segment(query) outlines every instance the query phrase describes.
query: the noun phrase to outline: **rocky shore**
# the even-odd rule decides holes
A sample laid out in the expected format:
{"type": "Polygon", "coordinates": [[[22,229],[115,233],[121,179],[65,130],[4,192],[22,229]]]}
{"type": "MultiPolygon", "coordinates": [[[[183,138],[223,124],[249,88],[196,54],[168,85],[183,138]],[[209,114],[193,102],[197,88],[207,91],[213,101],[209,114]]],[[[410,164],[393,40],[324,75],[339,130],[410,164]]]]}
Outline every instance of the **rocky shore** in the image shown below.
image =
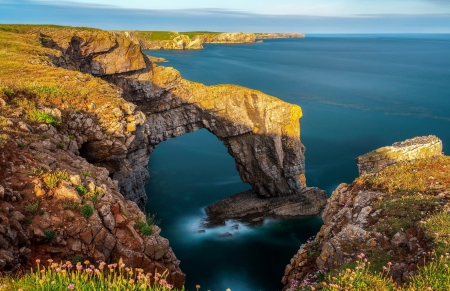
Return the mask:
{"type": "Polygon", "coordinates": [[[295,33],[212,33],[198,34],[191,36],[186,35],[182,33],[173,32],[171,39],[163,40],[155,40],[146,38],[144,34],[137,31],[132,31],[130,32],[117,32],[118,35],[124,35],[129,38],[132,38],[135,42],[140,44],[141,48],[145,50],[188,50],[203,49],[203,44],[231,44],[254,43],[258,40],[267,39],[294,38],[305,38],[305,34],[295,33]]]}
{"type": "MultiPolygon", "coordinates": [[[[184,283],[185,277],[167,240],[159,235],[160,229],[148,222],[143,212],[147,197],[144,188],[149,178],[147,166],[151,153],[160,142],[203,128],[207,129],[224,142],[234,159],[242,180],[252,185],[252,201],[260,205],[260,216],[272,215],[287,216],[293,209],[278,201],[286,201],[303,209],[301,215],[314,215],[322,210],[325,200],[324,192],[317,189],[306,188],[304,157],[304,147],[301,142],[299,119],[302,115],[301,108],[255,90],[232,85],[208,86],[184,80],[174,68],[157,67],[154,59],[143,54],[140,42],[131,34],[65,27],[29,26],[4,26],[1,31],[5,52],[0,63],[3,74],[0,80],[0,145],[1,151],[0,186],[0,271],[15,272],[20,268],[32,266],[35,259],[73,260],[86,259],[97,261],[113,262],[123,257],[127,266],[143,268],[146,272],[167,271],[168,281],[180,288],[184,283]],[[8,50],[13,42],[16,50],[8,50]]],[[[222,36],[215,41],[227,40],[229,36],[222,36]]]]}
{"type": "Polygon", "coordinates": [[[377,268],[375,271],[383,271],[382,266],[390,266],[388,274],[397,284],[402,285],[427,261],[430,253],[436,251],[437,246],[431,238],[440,234],[432,233],[425,227],[427,218],[441,211],[447,212],[448,203],[450,199],[450,185],[447,180],[450,170],[447,166],[449,158],[442,155],[442,143],[435,135],[411,139],[381,148],[357,158],[361,176],[351,184],[340,184],[332,194],[322,215],[324,224],[316,237],[303,244],[286,267],[282,282],[285,286],[283,290],[297,290],[297,288],[313,286],[326,273],[337,276],[337,271],[350,266],[363,256],[377,268]],[[386,157],[391,157],[387,162],[386,157]]]}

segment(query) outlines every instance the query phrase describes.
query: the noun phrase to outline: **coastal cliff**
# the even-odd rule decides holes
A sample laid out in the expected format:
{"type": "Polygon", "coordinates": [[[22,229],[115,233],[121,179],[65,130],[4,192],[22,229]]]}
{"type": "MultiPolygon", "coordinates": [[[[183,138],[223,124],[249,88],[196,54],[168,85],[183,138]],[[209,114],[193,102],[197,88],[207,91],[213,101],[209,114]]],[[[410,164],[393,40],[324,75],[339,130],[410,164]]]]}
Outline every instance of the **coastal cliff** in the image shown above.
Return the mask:
{"type": "Polygon", "coordinates": [[[132,38],[134,42],[139,43],[142,49],[147,50],[158,50],[162,49],[167,50],[178,50],[203,49],[203,44],[207,43],[216,44],[228,44],[249,43],[253,43],[258,40],[265,39],[294,38],[305,38],[305,34],[295,33],[200,33],[191,33],[187,34],[175,32],[168,32],[163,37],[167,39],[156,39],[152,36],[152,32],[130,31],[132,32],[117,32],[118,35],[123,35],[128,38],[132,38]]]}
{"type": "MultiPolygon", "coordinates": [[[[358,265],[356,272],[367,269],[367,261],[373,269],[373,274],[381,274],[377,285],[370,280],[372,275],[367,274],[364,282],[366,290],[398,290],[394,288],[381,287],[381,283],[391,286],[402,286],[411,281],[423,265],[448,252],[449,246],[446,240],[448,234],[448,210],[450,198],[449,167],[450,157],[442,155],[442,142],[435,136],[414,138],[379,149],[357,158],[359,169],[363,170],[360,177],[351,184],[340,184],[332,194],[322,215],[324,224],[316,237],[303,244],[287,266],[282,281],[285,286],[284,290],[313,290],[318,287],[328,290],[342,290],[352,282],[341,278],[356,278],[356,273],[350,276],[353,266],[358,265]]],[[[401,290],[426,290],[422,289],[406,288],[401,290]]]]}
{"type": "Polygon", "coordinates": [[[65,33],[63,38],[59,38],[60,30],[41,30],[41,39],[46,46],[60,50],[64,54],[52,57],[54,63],[65,68],[76,69],[101,77],[105,80],[118,86],[123,90],[122,97],[136,105],[145,116],[145,122],[134,129],[134,139],[128,141],[121,155],[112,156],[99,154],[99,148],[108,148],[109,146],[98,141],[84,143],[83,147],[87,160],[106,167],[118,182],[122,194],[142,207],[146,200],[144,185],[148,180],[147,162],[154,148],[161,142],[205,127],[222,140],[235,160],[241,179],[245,182],[251,184],[254,192],[262,197],[300,196],[305,206],[306,215],[314,215],[324,206],[325,192],[313,189],[320,198],[313,201],[301,192],[307,186],[304,174],[304,148],[300,140],[300,127],[298,121],[302,113],[300,107],[287,103],[258,91],[232,85],[207,86],[182,79],[178,71],[171,68],[159,67],[152,63],[149,58],[141,53],[139,45],[131,38],[106,32],[95,32],[95,38],[76,33],[65,33]],[[97,40],[101,37],[108,39],[116,36],[118,44],[110,43],[110,47],[97,47],[97,40]],[[111,66],[110,59],[115,59],[119,67],[111,66]]]}
{"type": "MultiPolygon", "coordinates": [[[[272,198],[297,197],[295,203],[305,211],[295,212],[293,216],[316,215],[325,205],[325,192],[315,188],[306,188],[304,157],[304,147],[300,140],[300,126],[301,108],[255,90],[231,85],[206,86],[183,79],[175,69],[155,66],[150,58],[141,53],[141,44],[130,35],[91,29],[77,29],[68,27],[6,26],[0,28],[2,42],[0,90],[2,167],[0,171],[1,228],[0,233],[0,269],[4,272],[14,272],[22,265],[33,265],[34,258],[64,260],[74,258],[110,262],[123,258],[128,266],[141,268],[148,272],[168,272],[167,280],[178,287],[183,286],[185,277],[167,240],[159,235],[160,230],[141,211],[147,199],[144,187],[149,178],[147,166],[151,153],[160,142],[200,129],[205,128],[222,140],[235,160],[242,180],[251,184],[256,198],[268,201],[272,198]]],[[[285,206],[279,213],[289,217],[289,199],[282,205],[275,199],[277,208],[285,206]]],[[[271,206],[262,210],[270,213],[271,206]]]]}

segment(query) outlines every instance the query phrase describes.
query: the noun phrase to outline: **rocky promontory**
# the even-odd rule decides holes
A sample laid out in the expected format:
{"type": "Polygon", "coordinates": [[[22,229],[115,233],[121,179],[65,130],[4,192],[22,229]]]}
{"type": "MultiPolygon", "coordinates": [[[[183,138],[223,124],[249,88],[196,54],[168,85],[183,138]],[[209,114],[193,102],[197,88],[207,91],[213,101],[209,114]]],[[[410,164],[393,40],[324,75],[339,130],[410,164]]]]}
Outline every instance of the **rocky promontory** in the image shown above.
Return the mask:
{"type": "Polygon", "coordinates": [[[134,42],[139,43],[142,49],[147,50],[158,50],[162,49],[167,50],[182,50],[203,49],[203,44],[231,44],[254,43],[258,40],[265,39],[294,38],[305,38],[305,34],[295,33],[200,33],[191,33],[187,34],[175,32],[169,32],[163,37],[166,39],[156,39],[152,36],[152,32],[129,31],[131,32],[118,32],[116,33],[124,35],[128,38],[132,38],[134,42]]]}
{"type": "MultiPolygon", "coordinates": [[[[426,136],[411,139],[382,148],[357,158],[359,168],[364,170],[352,184],[340,184],[332,194],[322,215],[324,224],[315,238],[302,245],[286,267],[282,282],[285,286],[284,290],[296,290],[301,287],[310,290],[316,286],[335,288],[336,280],[341,269],[348,274],[359,259],[370,263],[374,271],[389,277],[400,286],[409,281],[427,261],[432,261],[431,254],[438,256],[448,253],[449,245],[445,238],[450,234],[442,216],[448,217],[450,197],[449,165],[450,157],[442,155],[442,143],[436,136],[426,136]],[[391,157],[387,163],[386,157],[391,157]]],[[[387,290],[367,285],[365,290],[387,290]]]]}
{"type": "Polygon", "coordinates": [[[78,28],[46,26],[6,26],[1,26],[2,43],[0,89],[1,131],[0,206],[0,269],[4,272],[14,272],[23,265],[33,265],[34,259],[81,260],[113,262],[122,257],[128,266],[141,268],[148,272],[167,271],[168,281],[179,287],[184,284],[184,276],[167,240],[159,235],[160,229],[142,213],[147,198],[144,187],[149,178],[147,166],[151,153],[160,142],[200,129],[205,128],[222,140],[235,160],[242,180],[252,185],[252,198],[264,204],[264,211],[271,212],[276,206],[278,214],[289,215],[291,203],[301,207],[302,211],[295,212],[295,216],[316,214],[323,208],[325,196],[322,191],[306,188],[304,157],[304,147],[300,140],[300,126],[298,121],[302,114],[301,108],[255,90],[231,85],[208,86],[183,79],[175,69],[156,66],[153,59],[141,53],[141,43],[130,34],[78,28]]]}

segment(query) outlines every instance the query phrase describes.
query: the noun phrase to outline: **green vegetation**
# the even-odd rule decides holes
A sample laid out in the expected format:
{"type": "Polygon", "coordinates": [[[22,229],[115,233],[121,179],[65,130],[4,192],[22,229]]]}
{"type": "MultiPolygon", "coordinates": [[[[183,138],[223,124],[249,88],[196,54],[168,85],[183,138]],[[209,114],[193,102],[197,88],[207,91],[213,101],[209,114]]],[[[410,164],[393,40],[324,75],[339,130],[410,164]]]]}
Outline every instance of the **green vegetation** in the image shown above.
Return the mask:
{"type": "Polygon", "coordinates": [[[78,194],[83,195],[87,193],[88,192],[87,188],[82,185],[77,185],[79,186],[75,186],[77,187],[75,188],[78,193],[78,194]]]}
{"type": "Polygon", "coordinates": [[[138,33],[140,37],[146,40],[171,40],[177,36],[178,36],[178,33],[177,32],[169,31],[139,31],[138,33]]]}
{"type": "Polygon", "coordinates": [[[46,237],[46,241],[49,242],[53,239],[56,238],[56,235],[53,229],[48,229],[50,230],[44,230],[44,233],[46,237]]]}
{"type": "Polygon", "coordinates": [[[39,202],[37,201],[34,202],[29,204],[24,207],[25,211],[31,215],[35,215],[37,212],[39,206],[39,202]]]}
{"type": "Polygon", "coordinates": [[[90,205],[83,205],[82,207],[81,205],[80,211],[83,217],[88,218],[94,213],[94,210],[92,206],[90,205]]]}
{"type": "Polygon", "coordinates": [[[68,181],[69,179],[69,175],[67,171],[65,170],[56,170],[54,171],[49,173],[45,175],[45,176],[43,179],[44,183],[50,188],[54,188],[58,186],[59,182],[64,181],[68,181]]]}
{"type": "Polygon", "coordinates": [[[366,254],[361,254],[358,262],[345,265],[329,273],[323,280],[315,279],[308,283],[293,281],[293,290],[325,290],[329,291],[346,290],[388,290],[399,291],[448,290],[450,283],[450,272],[448,268],[450,264],[450,195],[450,157],[444,156],[397,163],[389,166],[377,173],[359,177],[349,187],[355,195],[362,190],[375,190],[388,194],[379,198],[373,208],[380,213],[375,217],[371,227],[375,230],[390,238],[399,231],[414,230],[422,233],[426,244],[432,251],[424,254],[424,261],[418,264],[418,270],[416,274],[409,278],[403,286],[398,285],[392,281],[388,275],[390,265],[406,254],[395,252],[386,253],[382,250],[375,250],[366,254]]]}
{"type": "Polygon", "coordinates": [[[151,235],[153,234],[153,230],[152,226],[155,225],[156,225],[160,222],[155,219],[156,214],[152,214],[154,215],[147,214],[146,217],[145,221],[140,221],[142,220],[136,221],[135,227],[142,235],[147,236],[151,235]]]}
{"type": "Polygon", "coordinates": [[[193,31],[189,32],[180,32],[180,34],[186,35],[191,39],[195,37],[196,36],[203,35],[207,35],[211,37],[217,36],[217,35],[221,34],[221,32],[217,32],[201,31],[193,31]]]}
{"type": "Polygon", "coordinates": [[[104,261],[94,265],[87,261],[81,262],[82,257],[76,255],[72,260],[64,263],[53,263],[53,260],[49,259],[47,267],[41,264],[40,260],[36,260],[37,264],[36,268],[18,277],[13,277],[5,276],[0,278],[0,283],[3,290],[41,291],[52,290],[77,290],[88,291],[103,290],[120,291],[124,290],[135,291],[141,290],[156,291],[160,291],[177,290],[166,281],[167,273],[159,274],[156,269],[155,274],[148,273],[144,273],[143,269],[126,267],[121,260],[117,263],[107,265],[104,261]]]}

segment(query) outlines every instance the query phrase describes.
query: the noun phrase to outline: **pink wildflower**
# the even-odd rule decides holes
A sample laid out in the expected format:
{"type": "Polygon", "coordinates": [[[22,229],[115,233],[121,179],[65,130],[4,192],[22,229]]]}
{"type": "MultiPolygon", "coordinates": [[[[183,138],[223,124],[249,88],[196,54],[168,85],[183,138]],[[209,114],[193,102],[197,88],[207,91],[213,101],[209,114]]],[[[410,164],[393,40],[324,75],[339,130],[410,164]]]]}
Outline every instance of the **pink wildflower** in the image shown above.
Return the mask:
{"type": "Polygon", "coordinates": [[[68,287],[69,290],[73,290],[75,288],[74,284],[69,284],[68,287]]]}

